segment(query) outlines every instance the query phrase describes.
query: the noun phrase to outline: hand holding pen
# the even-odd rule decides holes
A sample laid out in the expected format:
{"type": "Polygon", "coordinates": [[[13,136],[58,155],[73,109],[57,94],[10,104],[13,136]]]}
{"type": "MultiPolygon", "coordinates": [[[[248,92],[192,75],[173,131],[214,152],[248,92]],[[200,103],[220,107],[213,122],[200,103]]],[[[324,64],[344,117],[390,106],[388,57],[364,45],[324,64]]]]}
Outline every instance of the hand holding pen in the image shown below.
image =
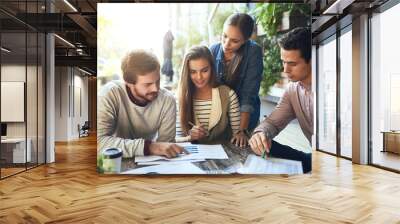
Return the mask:
{"type": "Polygon", "coordinates": [[[198,126],[194,125],[193,123],[189,121],[188,123],[193,126],[192,129],[189,130],[189,135],[191,136],[191,140],[198,140],[203,138],[207,136],[208,136],[208,132],[202,125],[198,126]]]}
{"type": "Polygon", "coordinates": [[[249,144],[253,152],[258,155],[262,155],[262,158],[267,158],[270,151],[271,145],[271,140],[267,138],[263,132],[258,132],[254,134],[253,135],[249,140],[249,144]]]}

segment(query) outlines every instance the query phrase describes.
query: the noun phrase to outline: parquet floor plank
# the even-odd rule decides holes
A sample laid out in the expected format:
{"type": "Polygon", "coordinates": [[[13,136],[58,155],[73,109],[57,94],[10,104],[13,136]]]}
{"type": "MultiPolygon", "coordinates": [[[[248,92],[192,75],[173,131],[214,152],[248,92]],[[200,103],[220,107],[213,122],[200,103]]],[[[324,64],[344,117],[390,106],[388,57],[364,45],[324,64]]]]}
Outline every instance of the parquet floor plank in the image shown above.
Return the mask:
{"type": "Polygon", "coordinates": [[[309,175],[288,176],[282,175],[271,175],[185,176],[142,176],[100,175],[96,173],[96,139],[92,136],[81,140],[56,144],[56,163],[42,166],[0,181],[0,223],[165,223],[400,223],[400,175],[372,167],[353,164],[349,161],[318,152],[313,153],[313,173],[309,175]]]}

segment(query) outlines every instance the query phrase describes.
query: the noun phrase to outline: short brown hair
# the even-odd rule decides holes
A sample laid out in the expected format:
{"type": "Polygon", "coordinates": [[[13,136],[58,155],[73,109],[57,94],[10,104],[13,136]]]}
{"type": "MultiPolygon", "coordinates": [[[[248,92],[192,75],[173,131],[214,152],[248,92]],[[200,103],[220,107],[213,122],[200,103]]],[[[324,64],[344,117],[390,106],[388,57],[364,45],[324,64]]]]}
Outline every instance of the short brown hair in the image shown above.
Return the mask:
{"type": "Polygon", "coordinates": [[[158,60],[154,53],[144,50],[132,50],[126,54],[122,60],[121,69],[123,74],[123,78],[127,83],[135,84],[137,80],[137,75],[144,75],[150,72],[152,72],[160,69],[160,65],[158,60]]]}
{"type": "Polygon", "coordinates": [[[312,38],[311,29],[307,27],[297,27],[282,36],[278,41],[279,46],[285,50],[299,50],[301,54],[301,57],[306,61],[304,62],[309,63],[311,59],[312,51],[312,38]]]}

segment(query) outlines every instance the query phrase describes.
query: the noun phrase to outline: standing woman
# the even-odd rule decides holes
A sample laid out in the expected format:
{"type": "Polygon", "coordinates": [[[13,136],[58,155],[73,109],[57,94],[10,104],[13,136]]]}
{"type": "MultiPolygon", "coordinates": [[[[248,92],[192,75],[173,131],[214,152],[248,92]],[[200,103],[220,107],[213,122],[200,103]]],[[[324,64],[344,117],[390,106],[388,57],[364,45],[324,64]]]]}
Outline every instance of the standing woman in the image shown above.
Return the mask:
{"type": "Polygon", "coordinates": [[[220,83],[228,86],[235,91],[239,98],[240,110],[240,127],[237,133],[234,133],[234,136],[237,140],[235,144],[242,147],[247,145],[248,139],[246,132],[251,131],[258,125],[260,114],[260,105],[259,92],[263,71],[263,56],[261,47],[255,42],[249,39],[253,33],[254,27],[254,20],[248,14],[242,13],[237,13],[228,17],[224,24],[223,31],[221,38],[221,42],[213,45],[210,48],[216,63],[217,81],[220,83]]]}
{"type": "Polygon", "coordinates": [[[239,130],[240,116],[238,98],[234,91],[224,85],[219,85],[216,80],[215,69],[212,55],[209,49],[205,46],[195,46],[190,49],[185,56],[183,64],[179,86],[178,98],[180,127],[184,136],[187,136],[189,141],[196,141],[200,143],[219,143],[236,140],[231,135],[239,130]]]}

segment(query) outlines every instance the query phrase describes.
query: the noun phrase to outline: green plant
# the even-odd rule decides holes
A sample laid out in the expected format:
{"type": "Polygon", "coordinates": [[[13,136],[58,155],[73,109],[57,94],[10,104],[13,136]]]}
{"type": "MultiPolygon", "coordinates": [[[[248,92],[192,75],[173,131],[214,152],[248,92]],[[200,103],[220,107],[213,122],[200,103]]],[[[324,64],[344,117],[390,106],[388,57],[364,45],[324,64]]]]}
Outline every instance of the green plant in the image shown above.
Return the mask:
{"type": "Polygon", "coordinates": [[[102,155],[98,155],[97,158],[97,171],[99,174],[103,174],[104,173],[103,164],[103,159],[102,155]]]}
{"type": "Polygon", "coordinates": [[[269,38],[274,38],[276,35],[283,16],[283,13],[288,11],[290,12],[293,8],[293,3],[278,4],[274,3],[257,3],[256,7],[253,13],[257,18],[257,23],[261,25],[267,34],[269,38]]]}
{"type": "Polygon", "coordinates": [[[264,72],[260,91],[261,95],[267,95],[274,84],[281,79],[282,66],[280,58],[280,49],[277,43],[277,37],[278,33],[284,13],[287,12],[290,14],[295,13],[299,13],[307,17],[310,15],[310,7],[306,4],[284,3],[257,3],[256,8],[251,12],[256,18],[257,24],[261,25],[266,34],[260,38],[260,42],[263,43],[264,49],[264,72]]]}
{"type": "Polygon", "coordinates": [[[281,79],[282,64],[280,58],[280,49],[276,42],[276,38],[271,40],[266,40],[270,43],[265,44],[270,47],[266,48],[269,49],[264,51],[264,72],[262,81],[260,87],[260,91],[262,95],[267,95],[269,92],[272,86],[281,79]]]}

